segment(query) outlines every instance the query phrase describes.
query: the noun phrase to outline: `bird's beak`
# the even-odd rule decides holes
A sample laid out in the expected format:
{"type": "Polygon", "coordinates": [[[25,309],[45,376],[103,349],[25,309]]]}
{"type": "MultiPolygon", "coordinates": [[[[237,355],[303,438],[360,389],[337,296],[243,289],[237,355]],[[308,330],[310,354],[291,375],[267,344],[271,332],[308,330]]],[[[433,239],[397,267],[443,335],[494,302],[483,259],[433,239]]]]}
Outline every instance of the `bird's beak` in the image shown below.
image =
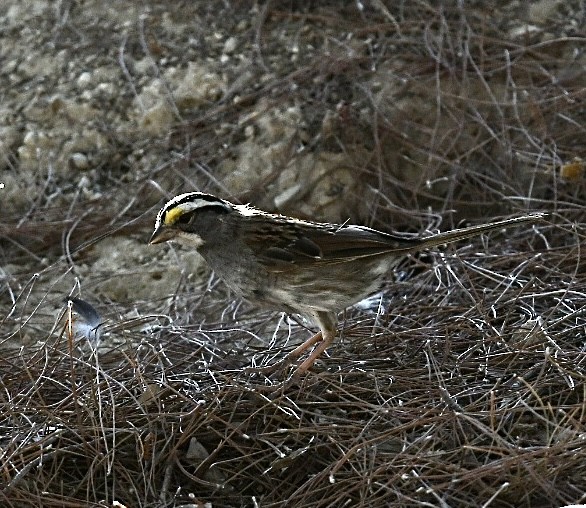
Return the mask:
{"type": "Polygon", "coordinates": [[[176,236],[176,232],[174,230],[162,225],[154,231],[149,241],[149,245],[152,245],[162,243],[168,241],[172,239],[176,236]]]}

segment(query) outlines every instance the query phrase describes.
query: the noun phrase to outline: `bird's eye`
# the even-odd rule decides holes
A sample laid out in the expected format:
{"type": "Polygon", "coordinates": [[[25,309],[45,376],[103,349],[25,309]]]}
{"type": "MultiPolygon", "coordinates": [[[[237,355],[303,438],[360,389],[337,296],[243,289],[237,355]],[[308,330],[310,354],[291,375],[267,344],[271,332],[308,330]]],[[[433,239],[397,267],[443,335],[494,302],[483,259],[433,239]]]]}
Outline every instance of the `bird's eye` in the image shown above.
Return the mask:
{"type": "Polygon", "coordinates": [[[189,213],[185,213],[177,218],[176,223],[178,224],[182,224],[186,225],[191,223],[194,217],[194,214],[189,213]]]}

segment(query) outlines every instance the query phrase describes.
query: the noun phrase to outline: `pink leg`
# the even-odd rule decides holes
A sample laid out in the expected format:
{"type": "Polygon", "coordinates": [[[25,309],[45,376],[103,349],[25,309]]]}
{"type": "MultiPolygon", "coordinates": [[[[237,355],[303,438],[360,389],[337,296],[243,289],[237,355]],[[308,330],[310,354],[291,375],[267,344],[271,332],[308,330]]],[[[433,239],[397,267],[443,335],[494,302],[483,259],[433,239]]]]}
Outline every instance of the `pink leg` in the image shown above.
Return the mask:
{"type": "Polygon", "coordinates": [[[296,348],[296,349],[289,353],[288,357],[292,359],[299,357],[300,355],[320,341],[322,340],[322,332],[320,331],[314,335],[296,348]]]}
{"type": "Polygon", "coordinates": [[[297,356],[321,340],[321,342],[301,364],[296,370],[296,374],[303,374],[312,367],[316,360],[320,357],[335,338],[336,332],[337,318],[335,314],[321,311],[316,311],[314,318],[317,323],[320,327],[320,331],[293,351],[291,355],[297,356]]]}
{"type": "MultiPolygon", "coordinates": [[[[333,341],[335,337],[335,329],[333,332],[327,331],[321,342],[301,364],[297,367],[296,372],[298,374],[303,374],[312,367],[315,362],[323,353],[327,348],[333,341]]],[[[322,337],[322,332],[320,332],[306,342],[314,341],[312,340],[318,336],[322,337]]]]}
{"type": "Polygon", "coordinates": [[[337,316],[333,313],[329,313],[320,311],[316,311],[313,316],[316,322],[320,327],[320,331],[304,342],[289,353],[283,362],[278,362],[278,364],[266,367],[246,369],[252,372],[270,373],[281,369],[290,362],[296,359],[309,349],[317,344],[317,346],[310,354],[295,370],[295,374],[303,374],[312,367],[316,360],[320,357],[335,338],[336,334],[337,316]]]}

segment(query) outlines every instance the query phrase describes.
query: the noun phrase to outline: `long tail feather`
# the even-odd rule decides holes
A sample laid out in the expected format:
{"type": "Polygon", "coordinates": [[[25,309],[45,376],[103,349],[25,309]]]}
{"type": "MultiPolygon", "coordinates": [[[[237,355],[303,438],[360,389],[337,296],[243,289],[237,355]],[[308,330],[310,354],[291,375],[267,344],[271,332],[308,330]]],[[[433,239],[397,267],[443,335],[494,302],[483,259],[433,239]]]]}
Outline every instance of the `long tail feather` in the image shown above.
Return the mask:
{"type": "Polygon", "coordinates": [[[508,226],[524,223],[534,223],[543,219],[548,214],[544,213],[534,213],[505,220],[458,229],[436,234],[426,238],[421,238],[417,247],[414,246],[412,250],[418,250],[453,242],[482,234],[492,230],[504,228],[508,226]]]}

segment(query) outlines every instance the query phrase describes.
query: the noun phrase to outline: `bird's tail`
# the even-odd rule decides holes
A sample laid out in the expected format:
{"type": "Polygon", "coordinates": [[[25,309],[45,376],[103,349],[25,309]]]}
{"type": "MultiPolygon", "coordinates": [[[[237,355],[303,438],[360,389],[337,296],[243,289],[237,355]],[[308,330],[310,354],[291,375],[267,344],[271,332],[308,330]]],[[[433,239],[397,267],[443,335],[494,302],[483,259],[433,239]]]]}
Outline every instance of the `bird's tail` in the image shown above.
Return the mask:
{"type": "Polygon", "coordinates": [[[463,228],[451,230],[446,232],[438,233],[429,237],[421,238],[419,246],[415,249],[419,250],[457,241],[482,234],[489,231],[523,223],[534,223],[543,219],[548,214],[538,212],[509,219],[463,228]]]}

